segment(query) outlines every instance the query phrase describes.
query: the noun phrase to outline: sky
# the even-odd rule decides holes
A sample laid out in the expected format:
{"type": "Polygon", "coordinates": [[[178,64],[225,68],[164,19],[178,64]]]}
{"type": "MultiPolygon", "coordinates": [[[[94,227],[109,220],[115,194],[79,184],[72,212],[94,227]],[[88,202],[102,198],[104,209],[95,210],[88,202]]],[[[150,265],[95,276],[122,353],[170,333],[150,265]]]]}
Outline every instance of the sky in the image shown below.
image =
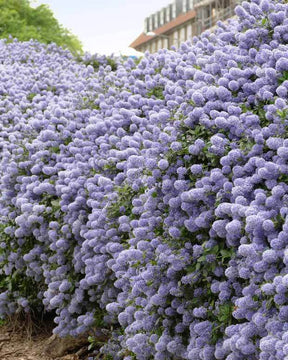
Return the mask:
{"type": "Polygon", "coordinates": [[[83,45],[83,50],[92,53],[96,53],[109,55],[113,54],[132,55],[136,52],[128,47],[143,31],[144,25],[144,18],[172,2],[171,0],[32,0],[31,5],[36,6],[42,4],[47,4],[53,12],[56,19],[61,24],[79,38],[83,45]]]}

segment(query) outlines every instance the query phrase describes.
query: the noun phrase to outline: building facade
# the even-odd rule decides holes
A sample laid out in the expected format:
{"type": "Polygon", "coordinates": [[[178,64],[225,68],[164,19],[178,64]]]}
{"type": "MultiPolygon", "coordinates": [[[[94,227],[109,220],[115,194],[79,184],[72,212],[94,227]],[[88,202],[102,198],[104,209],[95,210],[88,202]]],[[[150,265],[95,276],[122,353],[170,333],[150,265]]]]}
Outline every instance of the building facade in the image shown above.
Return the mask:
{"type": "Polygon", "coordinates": [[[148,17],[144,21],[144,30],[130,46],[136,50],[142,52],[148,51],[151,53],[155,52],[162,48],[171,48],[171,46],[179,47],[182,42],[187,40],[191,40],[193,36],[200,35],[202,32],[215,26],[218,20],[226,20],[234,15],[234,9],[240,0],[175,0],[165,7],[148,17]]]}

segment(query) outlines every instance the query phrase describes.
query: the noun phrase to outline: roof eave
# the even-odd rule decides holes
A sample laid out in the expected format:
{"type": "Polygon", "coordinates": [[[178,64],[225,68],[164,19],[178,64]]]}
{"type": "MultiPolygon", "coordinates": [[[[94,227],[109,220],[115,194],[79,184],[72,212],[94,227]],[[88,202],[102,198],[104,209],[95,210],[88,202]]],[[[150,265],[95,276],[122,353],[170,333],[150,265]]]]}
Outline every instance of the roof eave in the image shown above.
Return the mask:
{"type": "Polygon", "coordinates": [[[154,30],[155,34],[155,36],[153,37],[149,36],[144,33],[140,34],[129,46],[129,47],[136,48],[150,41],[158,35],[164,34],[168,32],[169,32],[175,28],[180,26],[196,17],[196,13],[193,9],[188,12],[180,15],[168,23],[167,23],[160,27],[154,30]]]}

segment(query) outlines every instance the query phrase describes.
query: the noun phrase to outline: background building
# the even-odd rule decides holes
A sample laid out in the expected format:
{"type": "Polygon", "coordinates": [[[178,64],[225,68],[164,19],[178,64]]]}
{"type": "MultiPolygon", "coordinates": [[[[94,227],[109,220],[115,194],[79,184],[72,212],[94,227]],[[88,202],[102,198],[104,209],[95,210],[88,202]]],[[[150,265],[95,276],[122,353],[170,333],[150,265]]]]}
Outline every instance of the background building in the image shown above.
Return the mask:
{"type": "Polygon", "coordinates": [[[215,26],[218,20],[226,20],[234,15],[234,9],[239,0],[173,0],[175,1],[148,17],[144,21],[144,32],[138,36],[138,38],[129,45],[137,51],[144,52],[147,50],[152,53],[157,51],[162,48],[169,48],[173,45],[177,47],[184,41],[193,39],[191,38],[200,34],[204,31],[215,26]]]}

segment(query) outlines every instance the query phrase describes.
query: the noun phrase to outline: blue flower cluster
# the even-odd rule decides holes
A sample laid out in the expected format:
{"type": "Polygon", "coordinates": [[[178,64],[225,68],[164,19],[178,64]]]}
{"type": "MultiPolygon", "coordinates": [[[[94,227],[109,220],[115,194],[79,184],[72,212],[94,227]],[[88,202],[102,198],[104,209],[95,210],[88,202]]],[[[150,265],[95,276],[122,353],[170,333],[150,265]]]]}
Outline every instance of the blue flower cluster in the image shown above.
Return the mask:
{"type": "Polygon", "coordinates": [[[55,312],[56,334],[75,336],[96,327],[109,328],[111,340],[100,350],[114,359],[162,360],[177,359],[200,360],[283,360],[288,354],[288,33],[288,3],[283,0],[250,0],[235,8],[238,17],[227,24],[220,23],[215,33],[205,32],[191,43],[183,43],[178,51],[161,50],[155,55],[146,54],[137,66],[131,58],[112,71],[111,65],[100,65],[98,70],[75,61],[70,54],[52,45],[46,46],[34,42],[1,44],[0,63],[0,285],[0,313],[2,317],[23,309],[37,308],[55,312]]]}

